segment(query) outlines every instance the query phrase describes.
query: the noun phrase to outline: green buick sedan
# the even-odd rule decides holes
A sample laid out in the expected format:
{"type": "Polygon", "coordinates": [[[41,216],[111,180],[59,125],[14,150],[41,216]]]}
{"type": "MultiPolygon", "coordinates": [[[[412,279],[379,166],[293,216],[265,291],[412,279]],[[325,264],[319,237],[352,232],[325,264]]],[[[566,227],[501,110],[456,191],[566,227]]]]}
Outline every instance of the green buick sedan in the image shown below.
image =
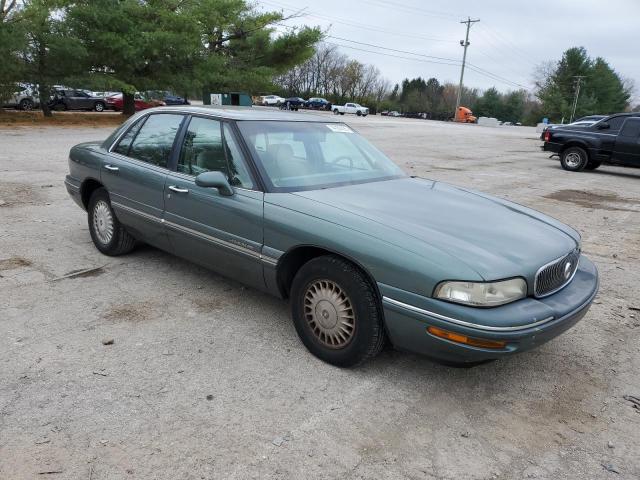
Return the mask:
{"type": "Polygon", "coordinates": [[[341,367],[355,366],[377,355],[387,342],[399,349],[420,353],[444,362],[469,365],[532,349],[567,330],[585,315],[599,289],[596,266],[581,253],[580,235],[574,229],[531,209],[478,192],[435,181],[408,176],[388,158],[347,125],[331,117],[247,109],[192,107],[172,107],[147,110],[131,118],[103,142],[81,144],[72,148],[65,185],[72,198],[88,213],[89,231],[97,249],[108,256],[131,252],[139,241],[150,244],[290,302],[293,322],[301,341],[318,358],[341,367]]]}

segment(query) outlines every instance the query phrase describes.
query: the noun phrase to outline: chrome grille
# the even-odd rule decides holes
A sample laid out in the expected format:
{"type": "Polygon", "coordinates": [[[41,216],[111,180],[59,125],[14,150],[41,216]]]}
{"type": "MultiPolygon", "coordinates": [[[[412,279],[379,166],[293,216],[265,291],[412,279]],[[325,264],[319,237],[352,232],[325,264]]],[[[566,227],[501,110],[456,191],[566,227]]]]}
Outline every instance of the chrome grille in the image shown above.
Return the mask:
{"type": "Polygon", "coordinates": [[[580,255],[580,250],[576,249],[568,254],[547,264],[540,268],[536,274],[534,288],[536,297],[541,297],[549,295],[557,291],[562,288],[571,281],[577,269],[580,255]]]}

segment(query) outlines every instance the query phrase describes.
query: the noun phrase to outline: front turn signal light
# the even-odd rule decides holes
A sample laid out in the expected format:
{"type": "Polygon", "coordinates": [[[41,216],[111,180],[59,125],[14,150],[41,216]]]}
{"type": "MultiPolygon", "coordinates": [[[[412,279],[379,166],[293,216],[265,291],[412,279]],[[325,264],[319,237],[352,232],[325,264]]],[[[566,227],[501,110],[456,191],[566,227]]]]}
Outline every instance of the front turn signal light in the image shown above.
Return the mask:
{"type": "Polygon", "coordinates": [[[471,337],[461,334],[449,331],[433,326],[429,326],[426,331],[434,336],[454,342],[476,347],[492,349],[502,349],[506,346],[506,342],[471,337]]]}

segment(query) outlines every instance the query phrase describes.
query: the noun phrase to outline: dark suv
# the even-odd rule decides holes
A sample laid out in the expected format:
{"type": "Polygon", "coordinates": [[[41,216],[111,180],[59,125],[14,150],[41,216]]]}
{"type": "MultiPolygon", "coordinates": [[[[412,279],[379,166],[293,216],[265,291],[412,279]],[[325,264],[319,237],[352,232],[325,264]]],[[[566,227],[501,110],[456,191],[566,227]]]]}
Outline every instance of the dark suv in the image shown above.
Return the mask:
{"type": "Polygon", "coordinates": [[[544,132],[543,137],[544,141],[543,150],[559,154],[562,168],[569,171],[594,170],[602,164],[611,164],[634,167],[640,167],[640,113],[617,114],[606,117],[593,125],[583,126],[575,126],[569,125],[548,130],[544,132]]]}

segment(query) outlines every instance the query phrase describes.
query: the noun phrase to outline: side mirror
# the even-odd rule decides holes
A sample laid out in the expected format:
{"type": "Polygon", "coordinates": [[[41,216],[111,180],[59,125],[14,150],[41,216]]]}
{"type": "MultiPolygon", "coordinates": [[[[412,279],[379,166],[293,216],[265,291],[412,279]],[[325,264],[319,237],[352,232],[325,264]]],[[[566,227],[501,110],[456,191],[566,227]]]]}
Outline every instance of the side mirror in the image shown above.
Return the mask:
{"type": "Polygon", "coordinates": [[[607,123],[606,122],[598,124],[597,129],[601,130],[605,129],[609,129],[610,127],[611,126],[607,123]]]}
{"type": "Polygon", "coordinates": [[[207,188],[217,188],[220,194],[226,196],[232,196],[234,192],[225,174],[219,171],[208,171],[210,172],[205,172],[198,175],[195,180],[196,185],[207,188]]]}

